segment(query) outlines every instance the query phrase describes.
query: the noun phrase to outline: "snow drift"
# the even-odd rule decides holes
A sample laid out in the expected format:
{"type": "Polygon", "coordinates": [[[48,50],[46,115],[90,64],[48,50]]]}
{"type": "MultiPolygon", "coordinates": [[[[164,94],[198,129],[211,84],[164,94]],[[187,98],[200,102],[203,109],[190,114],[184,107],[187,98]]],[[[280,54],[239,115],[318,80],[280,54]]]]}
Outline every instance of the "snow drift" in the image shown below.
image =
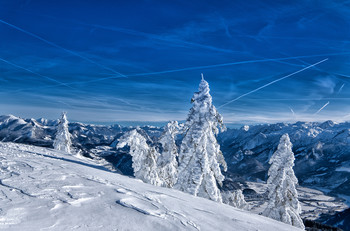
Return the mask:
{"type": "Polygon", "coordinates": [[[0,229],[15,230],[140,230],[141,226],[143,230],[233,230],[286,230],[290,231],[299,229],[283,223],[202,198],[196,197],[171,189],[158,187],[109,171],[94,161],[81,157],[79,158],[59,151],[26,145],[0,142],[1,175],[0,188],[0,229]]]}

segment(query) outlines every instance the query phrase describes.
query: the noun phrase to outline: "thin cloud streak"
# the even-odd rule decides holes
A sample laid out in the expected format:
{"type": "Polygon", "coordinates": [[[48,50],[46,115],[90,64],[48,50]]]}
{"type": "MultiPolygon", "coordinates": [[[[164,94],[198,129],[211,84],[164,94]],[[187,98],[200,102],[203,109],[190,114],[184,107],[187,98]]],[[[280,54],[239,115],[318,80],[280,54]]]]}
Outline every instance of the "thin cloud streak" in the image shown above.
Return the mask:
{"type": "Polygon", "coordinates": [[[338,94],[340,94],[342,90],[345,85],[345,84],[344,82],[340,88],[339,87],[338,94]]]}
{"type": "Polygon", "coordinates": [[[63,50],[73,55],[83,59],[102,68],[106,70],[108,70],[123,77],[127,77],[125,76],[119,72],[114,70],[114,69],[107,67],[104,65],[98,63],[76,52],[63,47],[45,39],[35,34],[23,29],[5,21],[0,19],[0,23],[2,23],[12,28],[31,36],[44,42],[50,45],[63,50]]]}
{"type": "Polygon", "coordinates": [[[79,22],[75,22],[83,25],[101,29],[113,31],[132,35],[145,37],[150,39],[167,42],[169,43],[178,44],[184,46],[188,46],[207,49],[209,50],[228,53],[243,53],[240,51],[232,51],[234,50],[220,48],[208,45],[201,44],[182,40],[173,38],[169,38],[165,36],[161,36],[153,34],[138,31],[129,29],[116,27],[106,26],[95,24],[90,24],[79,22]]]}
{"type": "MultiPolygon", "coordinates": [[[[219,67],[224,67],[228,66],[245,64],[269,62],[279,60],[291,60],[301,58],[299,57],[306,58],[324,56],[328,55],[332,55],[347,54],[345,53],[333,53],[329,54],[310,55],[306,56],[296,56],[280,58],[270,59],[264,59],[250,60],[227,63],[210,65],[200,66],[198,66],[183,68],[169,70],[152,72],[139,73],[135,74],[124,75],[124,77],[132,77],[145,76],[156,75],[172,73],[188,71],[197,70],[209,69],[219,67]]],[[[98,82],[112,79],[121,78],[123,78],[119,76],[112,76],[110,77],[100,78],[87,81],[77,81],[73,82],[61,83],[57,85],[48,86],[48,87],[52,87],[59,86],[63,84],[68,85],[80,84],[84,84],[98,82]]],[[[304,70],[311,68],[309,67],[301,69],[304,70]]],[[[26,89],[21,89],[24,90],[28,90],[26,89]]],[[[327,59],[323,60],[324,61],[327,59]]]]}
{"type": "Polygon", "coordinates": [[[315,115],[322,111],[325,107],[329,105],[330,102],[329,101],[321,107],[315,114],[315,115]]]}
{"type": "MultiPolygon", "coordinates": [[[[284,60],[289,60],[301,58],[321,57],[324,56],[345,55],[350,53],[346,53],[342,52],[343,53],[338,53],[320,54],[316,55],[296,56],[280,58],[270,59],[269,58],[265,59],[250,60],[227,63],[210,65],[200,66],[198,66],[183,68],[168,70],[162,71],[150,72],[134,74],[124,75],[127,77],[136,77],[141,76],[156,75],[172,73],[187,71],[197,70],[208,69],[219,67],[223,67],[235,65],[254,63],[259,63],[284,60]]],[[[76,83],[86,83],[103,81],[105,80],[118,78],[116,76],[112,76],[112,77],[101,78],[94,80],[89,81],[75,82],[76,83]]],[[[305,70],[305,68],[302,69],[305,70]]]]}
{"type": "MultiPolygon", "coordinates": [[[[64,83],[50,77],[43,75],[40,74],[24,67],[20,66],[9,61],[4,59],[0,58],[0,61],[2,61],[17,68],[24,70],[40,77],[42,77],[54,82],[59,83],[59,85],[62,85],[72,89],[76,89],[70,86],[66,83],[64,83]]],[[[13,92],[15,92],[19,91],[17,90],[15,91],[13,92]]]]}
{"type": "Polygon", "coordinates": [[[294,111],[290,106],[289,108],[292,113],[293,117],[297,116],[296,115],[294,111]]]}
{"type": "Polygon", "coordinates": [[[301,72],[308,69],[313,67],[328,60],[328,58],[325,59],[318,62],[308,66],[302,69],[287,75],[283,77],[266,84],[260,87],[242,95],[232,100],[225,103],[218,107],[218,109],[223,107],[227,105],[240,99],[241,98],[251,94],[269,86],[275,83],[292,76],[301,72]]]}

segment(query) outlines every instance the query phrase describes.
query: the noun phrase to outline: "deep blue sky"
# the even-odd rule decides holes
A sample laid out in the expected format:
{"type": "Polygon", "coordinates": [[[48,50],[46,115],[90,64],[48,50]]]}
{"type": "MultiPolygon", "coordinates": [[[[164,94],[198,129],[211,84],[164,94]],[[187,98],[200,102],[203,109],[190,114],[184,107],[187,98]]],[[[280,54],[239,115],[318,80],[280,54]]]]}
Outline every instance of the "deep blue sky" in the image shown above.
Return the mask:
{"type": "Polygon", "coordinates": [[[350,1],[332,1],[328,0],[308,1],[249,1],[245,0],[229,1],[78,1],[1,0],[0,5],[0,114],[13,114],[24,117],[37,117],[57,118],[62,110],[66,110],[70,120],[105,122],[132,120],[149,121],[184,120],[190,107],[190,99],[198,87],[201,72],[210,85],[213,101],[227,122],[244,123],[251,121],[260,123],[265,122],[305,120],[324,120],[331,119],[341,121],[350,119],[350,1]],[[325,62],[261,89],[224,106],[220,106],[244,94],[327,58],[325,62]],[[214,65],[241,62],[234,65],[218,66],[214,65]]]}

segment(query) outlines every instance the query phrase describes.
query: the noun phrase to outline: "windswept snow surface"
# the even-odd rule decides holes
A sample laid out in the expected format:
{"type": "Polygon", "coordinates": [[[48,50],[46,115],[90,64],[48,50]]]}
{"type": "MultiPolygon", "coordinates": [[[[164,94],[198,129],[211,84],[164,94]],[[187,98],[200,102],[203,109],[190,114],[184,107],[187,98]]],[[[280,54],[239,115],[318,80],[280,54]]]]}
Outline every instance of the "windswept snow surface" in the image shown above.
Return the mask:
{"type": "Polygon", "coordinates": [[[196,197],[171,189],[163,188],[143,183],[138,180],[111,172],[92,160],[79,158],[68,154],[50,149],[20,144],[0,142],[0,177],[0,230],[85,230],[224,230],[267,230],[286,230],[290,231],[299,229],[270,219],[202,198],[196,197]]]}

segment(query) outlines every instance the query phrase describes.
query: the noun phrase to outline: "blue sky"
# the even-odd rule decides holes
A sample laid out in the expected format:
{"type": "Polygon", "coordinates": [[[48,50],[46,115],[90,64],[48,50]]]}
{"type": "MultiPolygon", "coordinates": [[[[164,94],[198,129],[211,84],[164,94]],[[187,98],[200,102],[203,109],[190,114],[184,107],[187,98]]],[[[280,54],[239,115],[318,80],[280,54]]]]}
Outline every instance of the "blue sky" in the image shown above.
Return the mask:
{"type": "Polygon", "coordinates": [[[340,121],[350,120],[350,1],[305,1],[150,1],[67,1],[5,0],[0,2],[0,114],[13,114],[24,117],[35,117],[57,118],[62,110],[67,111],[69,119],[83,122],[152,121],[185,120],[190,106],[190,99],[198,87],[201,72],[210,85],[213,101],[226,121],[239,124],[305,120],[320,121],[330,119],[340,121]],[[307,67],[321,61],[317,66],[307,67]],[[280,79],[291,74],[288,78],[280,79]]]}

